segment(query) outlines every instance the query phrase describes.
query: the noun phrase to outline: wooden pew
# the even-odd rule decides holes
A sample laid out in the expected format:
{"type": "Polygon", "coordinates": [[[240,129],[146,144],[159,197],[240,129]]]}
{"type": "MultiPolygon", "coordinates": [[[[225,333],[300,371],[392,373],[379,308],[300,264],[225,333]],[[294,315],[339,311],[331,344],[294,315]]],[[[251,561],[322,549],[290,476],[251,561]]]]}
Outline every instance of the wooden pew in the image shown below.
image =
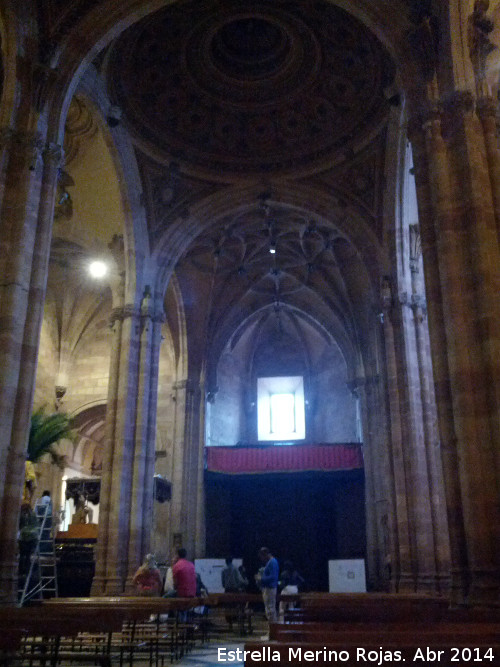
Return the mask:
{"type": "Polygon", "coordinates": [[[180,657],[193,645],[195,637],[193,622],[183,622],[179,615],[204,603],[204,598],[99,597],[100,598],[54,598],[44,603],[44,606],[59,609],[78,614],[80,609],[106,610],[107,614],[118,614],[122,619],[124,624],[120,634],[115,634],[110,642],[110,653],[120,655],[120,664],[122,663],[124,652],[128,652],[128,664],[132,665],[137,653],[142,654],[147,653],[157,663],[166,653],[171,659],[180,657]],[[174,613],[173,619],[160,621],[162,616],[174,613]],[[156,621],[152,623],[148,622],[151,616],[156,616],[156,621]]]}
{"type": "Polygon", "coordinates": [[[77,661],[81,663],[94,661],[98,664],[109,665],[111,658],[118,657],[121,665],[126,657],[131,666],[138,651],[147,654],[150,663],[157,662],[166,651],[172,659],[185,650],[192,628],[179,622],[177,617],[168,622],[147,623],[151,616],[172,612],[176,613],[191,609],[200,603],[200,599],[119,598],[54,599],[35,606],[20,609],[11,607],[0,609],[0,624],[3,640],[1,645],[3,652],[3,660],[14,657],[14,651],[29,657],[30,663],[45,663],[48,659],[54,665],[61,660],[68,662],[77,661]]]}
{"type": "Polygon", "coordinates": [[[445,598],[413,594],[404,594],[392,595],[380,593],[348,594],[302,594],[300,598],[301,610],[290,610],[290,620],[303,621],[320,621],[379,622],[383,623],[409,621],[423,617],[430,621],[437,621],[442,619],[448,609],[449,603],[445,598]]]}
{"type": "Polygon", "coordinates": [[[459,623],[461,624],[419,622],[411,624],[407,623],[385,625],[379,624],[328,624],[324,623],[282,624],[271,624],[270,639],[280,642],[302,642],[306,643],[322,641],[342,641],[347,640],[351,643],[362,642],[367,639],[372,639],[379,642],[390,641],[396,635],[406,641],[413,638],[422,636],[428,641],[434,641],[442,639],[453,641],[467,640],[472,642],[476,639],[483,643],[487,641],[495,643],[500,639],[500,625],[496,623],[473,624],[459,623]]]}
{"type": "Polygon", "coordinates": [[[380,594],[353,595],[331,594],[301,595],[302,609],[290,612],[286,617],[302,621],[271,625],[271,640],[267,642],[247,642],[244,647],[249,652],[244,663],[249,667],[256,663],[272,666],[277,656],[284,665],[300,665],[311,660],[320,667],[336,662],[359,667],[365,664],[379,666],[404,661],[438,667],[470,666],[471,662],[482,662],[486,665],[500,665],[500,625],[495,614],[457,612],[448,609],[446,600],[421,595],[391,596],[380,594]],[[367,658],[369,650],[374,659],[367,658]]]}

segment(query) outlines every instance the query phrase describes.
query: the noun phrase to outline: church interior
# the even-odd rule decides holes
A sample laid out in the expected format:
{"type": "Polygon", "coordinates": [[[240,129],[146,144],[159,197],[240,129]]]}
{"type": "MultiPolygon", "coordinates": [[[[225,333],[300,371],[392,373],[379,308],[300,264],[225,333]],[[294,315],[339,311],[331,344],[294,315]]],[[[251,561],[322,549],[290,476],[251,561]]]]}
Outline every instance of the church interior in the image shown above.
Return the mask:
{"type": "Polygon", "coordinates": [[[263,544],[280,560],[293,560],[311,591],[329,591],[328,561],[363,560],[367,592],[438,596],[451,606],[494,608],[500,603],[500,157],[499,145],[500,1],[468,0],[1,0],[0,308],[0,599],[4,606],[18,603],[19,522],[22,501],[35,505],[44,490],[50,490],[62,596],[130,596],[134,574],[147,552],[167,566],[177,547],[185,547],[189,559],[239,557],[253,578],[263,544]],[[58,456],[35,460],[27,499],[26,459],[35,411],[68,416],[72,429],[54,446],[58,456]]]}

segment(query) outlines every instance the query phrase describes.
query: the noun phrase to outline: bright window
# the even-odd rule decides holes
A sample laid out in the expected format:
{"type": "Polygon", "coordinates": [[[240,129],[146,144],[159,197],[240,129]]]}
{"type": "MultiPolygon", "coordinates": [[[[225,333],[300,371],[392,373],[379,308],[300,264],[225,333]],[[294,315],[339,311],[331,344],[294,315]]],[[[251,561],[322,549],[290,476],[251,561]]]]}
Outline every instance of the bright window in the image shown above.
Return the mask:
{"type": "Polygon", "coordinates": [[[289,432],[295,432],[295,398],[294,394],[286,394],[281,393],[270,395],[270,429],[271,433],[289,432]]]}
{"type": "Polygon", "coordinates": [[[279,441],[300,440],[305,438],[305,422],[303,378],[299,376],[289,377],[258,378],[257,384],[258,404],[258,441],[279,441]]]}

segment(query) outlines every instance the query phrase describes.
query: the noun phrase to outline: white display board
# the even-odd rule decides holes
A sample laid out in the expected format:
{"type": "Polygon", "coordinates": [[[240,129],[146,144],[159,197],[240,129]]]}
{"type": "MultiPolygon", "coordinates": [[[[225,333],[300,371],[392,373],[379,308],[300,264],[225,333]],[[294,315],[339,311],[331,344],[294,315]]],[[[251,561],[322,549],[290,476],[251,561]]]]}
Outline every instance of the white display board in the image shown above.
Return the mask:
{"type": "Polygon", "coordinates": [[[329,580],[329,591],[339,593],[350,592],[354,593],[361,592],[366,592],[365,563],[364,559],[354,559],[350,560],[328,560],[329,580]]]}
{"type": "MultiPolygon", "coordinates": [[[[224,591],[222,584],[221,575],[222,571],[226,566],[225,559],[195,559],[195,570],[200,576],[209,593],[223,593],[224,591]]],[[[242,563],[242,559],[233,558],[233,565],[239,567],[242,563]]]]}

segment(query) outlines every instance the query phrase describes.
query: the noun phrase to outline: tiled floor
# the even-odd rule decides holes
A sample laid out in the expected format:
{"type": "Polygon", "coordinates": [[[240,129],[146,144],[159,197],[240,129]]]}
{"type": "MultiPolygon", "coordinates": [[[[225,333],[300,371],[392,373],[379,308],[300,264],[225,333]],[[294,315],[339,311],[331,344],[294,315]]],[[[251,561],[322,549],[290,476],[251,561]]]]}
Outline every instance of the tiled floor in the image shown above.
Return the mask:
{"type": "Polygon", "coordinates": [[[214,619],[215,622],[210,633],[210,639],[206,644],[202,645],[197,644],[192,651],[185,656],[178,662],[174,663],[173,667],[223,667],[226,665],[231,665],[231,667],[243,667],[243,660],[233,659],[230,652],[235,652],[238,648],[243,650],[245,641],[252,639],[257,639],[267,631],[268,627],[267,623],[264,617],[257,614],[253,617],[254,630],[252,635],[243,637],[229,631],[222,618],[214,619]],[[219,653],[219,649],[225,649],[224,652],[219,653]]]}
{"type": "Polygon", "coordinates": [[[180,661],[175,664],[179,667],[222,667],[229,664],[233,667],[243,667],[243,662],[241,661],[227,659],[230,655],[229,651],[234,651],[239,648],[243,649],[244,643],[244,639],[239,640],[234,638],[229,638],[226,640],[222,639],[214,640],[201,647],[198,646],[180,661]],[[219,654],[219,648],[226,651],[219,654]],[[219,655],[223,658],[219,662],[219,655]]]}

